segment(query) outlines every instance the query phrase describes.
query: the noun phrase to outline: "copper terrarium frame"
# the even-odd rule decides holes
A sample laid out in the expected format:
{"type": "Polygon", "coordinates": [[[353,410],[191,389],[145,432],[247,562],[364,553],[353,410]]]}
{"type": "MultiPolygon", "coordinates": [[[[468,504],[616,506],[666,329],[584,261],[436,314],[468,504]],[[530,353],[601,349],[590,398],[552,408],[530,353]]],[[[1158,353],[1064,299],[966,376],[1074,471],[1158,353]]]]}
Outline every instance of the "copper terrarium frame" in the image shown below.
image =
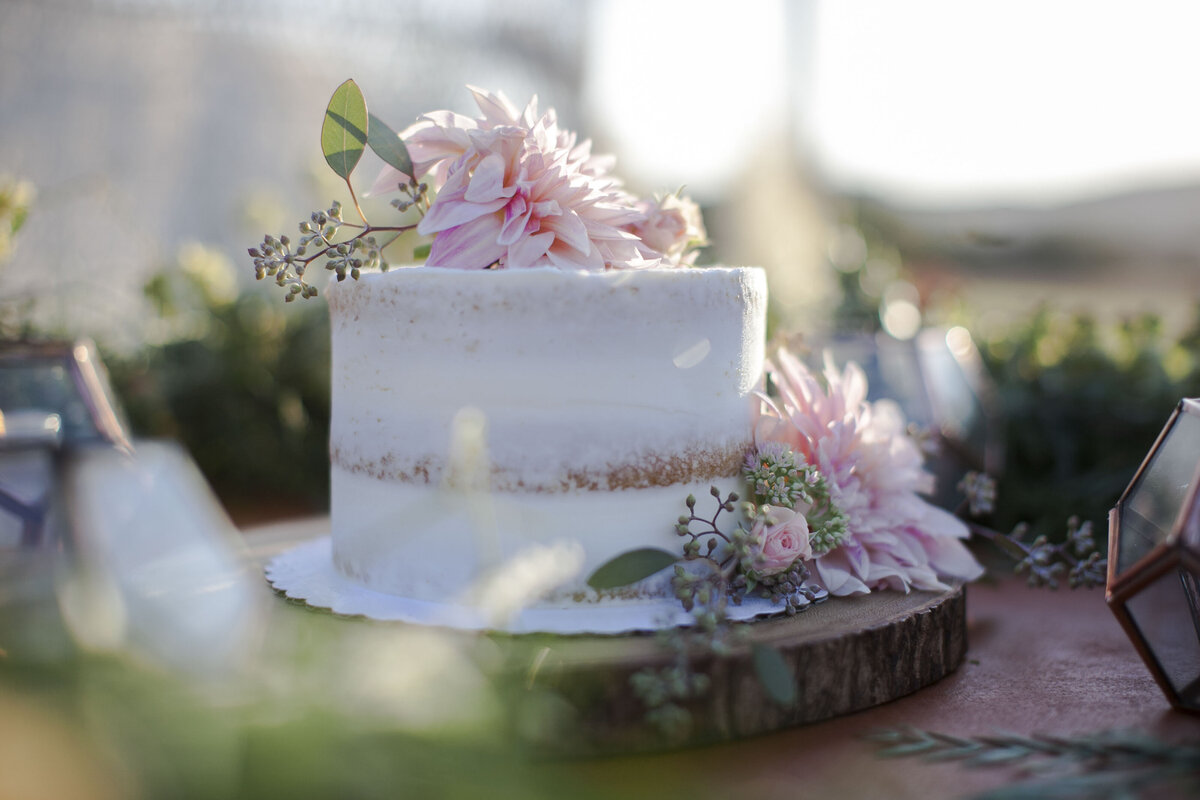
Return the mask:
{"type": "Polygon", "coordinates": [[[1171,678],[1167,667],[1130,609],[1129,603],[1175,570],[1179,573],[1198,650],[1200,650],[1200,587],[1196,584],[1200,571],[1200,449],[1194,453],[1190,478],[1182,495],[1182,501],[1165,536],[1130,564],[1121,565],[1122,517],[1128,511],[1135,492],[1144,489],[1143,481],[1181,419],[1192,417],[1200,424],[1200,399],[1184,398],[1177,406],[1129,484],[1109,514],[1109,538],[1106,601],[1164,693],[1175,708],[1200,714],[1200,675],[1180,689],[1171,678]]]}

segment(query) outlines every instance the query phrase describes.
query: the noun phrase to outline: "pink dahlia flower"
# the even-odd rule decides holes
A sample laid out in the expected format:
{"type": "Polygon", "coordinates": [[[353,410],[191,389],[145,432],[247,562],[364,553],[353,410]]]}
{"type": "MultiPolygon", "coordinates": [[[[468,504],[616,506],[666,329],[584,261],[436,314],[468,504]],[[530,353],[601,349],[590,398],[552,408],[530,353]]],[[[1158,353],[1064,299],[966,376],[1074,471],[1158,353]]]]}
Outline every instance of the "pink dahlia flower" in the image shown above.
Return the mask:
{"type": "Polygon", "coordinates": [[[935,590],[947,588],[940,578],[975,579],[983,571],[962,542],[970,532],[958,518],[918,497],[933,490],[933,477],[923,470],[923,460],[917,445],[906,435],[904,418],[894,402],[866,403],[867,381],[861,369],[852,362],[840,373],[828,358],[824,374],[825,385],[788,351],[782,349],[766,368],[779,392],[778,401],[764,400],[764,411],[755,430],[759,444],[776,440],[792,448],[821,471],[829,485],[831,498],[848,517],[847,536],[841,545],[813,561],[815,577],[834,595],[863,594],[877,588],[935,590]]]}
{"type": "MultiPolygon", "coordinates": [[[[469,269],[552,266],[590,270],[650,267],[659,263],[662,256],[630,230],[646,218],[635,201],[608,172],[612,160],[591,155],[590,142],[577,143],[574,133],[559,129],[554,111],[538,116],[535,98],[519,113],[504,96],[471,89],[483,116],[475,120],[445,111],[429,113],[402,134],[418,175],[430,181],[438,193],[418,227],[418,233],[435,235],[427,265],[469,269]]],[[[376,182],[375,190],[395,189],[406,178],[388,166],[376,182]]]]}

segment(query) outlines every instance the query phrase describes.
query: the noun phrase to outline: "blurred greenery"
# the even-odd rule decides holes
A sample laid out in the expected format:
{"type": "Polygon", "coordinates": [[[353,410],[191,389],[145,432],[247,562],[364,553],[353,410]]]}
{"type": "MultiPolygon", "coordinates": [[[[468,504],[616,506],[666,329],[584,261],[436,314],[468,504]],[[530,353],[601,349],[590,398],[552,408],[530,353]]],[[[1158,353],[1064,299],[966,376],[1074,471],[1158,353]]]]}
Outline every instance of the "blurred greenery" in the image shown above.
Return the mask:
{"type": "MultiPolygon", "coordinates": [[[[1030,525],[1030,536],[1045,535],[1052,541],[1063,541],[1070,516],[1092,521],[1101,542],[1107,537],[1107,514],[1133,476],[1180,399],[1200,395],[1200,304],[1196,305],[1191,327],[1181,334],[1170,334],[1156,314],[1141,314],[1101,322],[1088,313],[1067,313],[1045,306],[1033,308],[1027,317],[1011,320],[1005,329],[985,335],[971,330],[994,391],[995,409],[1001,421],[1004,460],[995,512],[987,522],[1006,532],[1022,521],[1030,525]]],[[[872,279],[873,262],[899,260],[899,252],[869,225],[842,227],[831,246],[830,261],[837,274],[841,296],[829,324],[838,333],[878,333],[890,284],[872,279]]],[[[972,327],[979,309],[961,308],[952,297],[942,296],[922,308],[925,319],[972,327]]],[[[905,284],[905,271],[897,270],[888,280],[905,284]]]]}
{"type": "MultiPolygon", "coordinates": [[[[171,668],[127,642],[107,651],[84,647],[62,605],[63,585],[72,579],[59,561],[33,561],[0,553],[0,797],[109,798],[441,798],[592,798],[624,796],[641,781],[652,797],[665,778],[635,769],[621,772],[600,784],[586,779],[587,766],[563,762],[547,764],[515,727],[518,720],[543,737],[555,728],[544,703],[550,695],[527,685],[525,671],[513,673],[496,662],[528,665],[534,645],[347,619],[283,603],[262,585],[242,611],[260,633],[246,638],[237,663],[207,668],[201,676],[171,668]]],[[[160,631],[166,638],[186,620],[175,619],[160,631]]]]}
{"type": "MultiPolygon", "coordinates": [[[[12,259],[16,244],[17,235],[23,226],[35,201],[36,192],[32,183],[10,175],[0,175],[0,274],[12,259]]],[[[0,295],[0,338],[13,338],[30,335],[29,312],[33,298],[6,293],[0,295]]]]}
{"type": "Polygon", "coordinates": [[[1107,531],[1106,515],[1134,475],[1180,398],[1200,395],[1200,305],[1191,328],[1178,338],[1165,333],[1159,318],[1150,314],[1133,317],[1102,326],[1090,315],[1062,315],[1043,308],[1005,334],[980,343],[986,365],[996,384],[1001,410],[1006,420],[1006,461],[997,506],[996,525],[1007,530],[1021,520],[1028,520],[1035,532],[1061,538],[1070,514],[1093,521],[1098,532],[1107,531]]]}
{"type": "Polygon", "coordinates": [[[322,303],[284,307],[279,297],[262,287],[238,292],[231,267],[220,255],[197,245],[182,250],[178,261],[155,273],[145,285],[144,293],[157,314],[150,327],[152,343],[133,355],[110,353],[105,356],[115,390],[123,401],[137,436],[176,438],[186,447],[227,507],[240,520],[319,512],[328,506],[329,334],[327,311],[322,303]]]}

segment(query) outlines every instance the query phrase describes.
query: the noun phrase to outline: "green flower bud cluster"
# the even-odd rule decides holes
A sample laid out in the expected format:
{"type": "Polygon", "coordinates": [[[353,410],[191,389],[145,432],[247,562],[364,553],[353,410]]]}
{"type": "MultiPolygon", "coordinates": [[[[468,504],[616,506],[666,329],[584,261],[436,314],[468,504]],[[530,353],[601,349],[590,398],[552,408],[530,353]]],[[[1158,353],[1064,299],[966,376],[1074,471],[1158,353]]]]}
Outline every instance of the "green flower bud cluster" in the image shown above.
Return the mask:
{"type": "Polygon", "coordinates": [[[801,455],[797,461],[797,453],[777,443],[769,443],[748,455],[744,468],[746,480],[758,504],[794,508],[797,502],[804,498],[804,487],[811,470],[801,455]]]}
{"type": "Polygon", "coordinates": [[[827,480],[824,475],[814,469],[807,488],[806,502],[810,503],[810,508],[806,515],[809,531],[810,543],[816,557],[832,550],[840,545],[848,535],[848,521],[846,516],[833,500],[830,493],[827,480]]]}

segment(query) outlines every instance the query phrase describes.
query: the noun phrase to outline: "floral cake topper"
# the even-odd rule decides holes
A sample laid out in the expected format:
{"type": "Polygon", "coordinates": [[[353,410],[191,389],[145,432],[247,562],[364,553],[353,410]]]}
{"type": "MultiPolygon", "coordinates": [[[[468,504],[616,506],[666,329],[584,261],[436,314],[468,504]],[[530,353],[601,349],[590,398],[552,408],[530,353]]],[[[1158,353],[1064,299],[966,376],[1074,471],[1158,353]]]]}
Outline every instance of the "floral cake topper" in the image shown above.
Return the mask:
{"type": "Polygon", "coordinates": [[[289,236],[266,236],[260,245],[249,250],[258,278],[271,277],[288,292],[286,299],[315,296],[318,290],[304,279],[309,265],[321,260],[339,279],[357,278],[362,268],[389,269],[386,248],[410,230],[433,241],[414,250],[414,257],[427,256],[426,266],[460,269],[504,269],[547,266],[588,271],[691,265],[697,248],[708,244],[698,206],[679,192],[648,199],[632,196],[611,172],[614,158],[592,154],[591,143],[560,127],[553,108],[539,114],[536,96],[520,111],[504,95],[469,87],[481,115],[474,118],[443,110],[425,114],[398,135],[369,111],[357,85],[349,80],[336,90],[327,108],[322,133],[322,149],[328,164],[346,183],[359,222],[347,221],[337,201],[300,224],[300,237],[294,246],[289,236]],[[393,225],[371,225],[362,210],[349,177],[368,147],[386,163],[371,189],[373,195],[398,194],[391,204],[401,215],[393,225]]]}

